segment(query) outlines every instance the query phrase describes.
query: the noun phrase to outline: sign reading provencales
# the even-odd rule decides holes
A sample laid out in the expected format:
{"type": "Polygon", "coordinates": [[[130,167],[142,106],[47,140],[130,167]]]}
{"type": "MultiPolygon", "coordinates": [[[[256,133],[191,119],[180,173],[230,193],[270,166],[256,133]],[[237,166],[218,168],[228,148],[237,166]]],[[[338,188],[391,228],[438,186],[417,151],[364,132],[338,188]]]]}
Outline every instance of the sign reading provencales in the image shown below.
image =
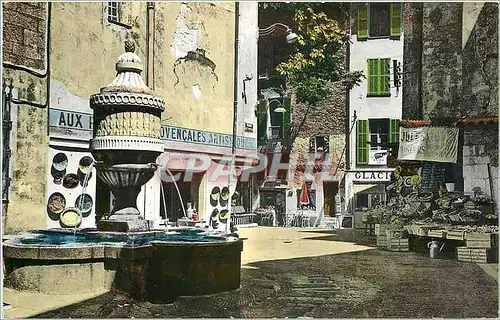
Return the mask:
{"type": "MultiPolygon", "coordinates": [[[[82,140],[88,140],[92,138],[93,125],[92,114],[49,108],[49,126],[51,136],[64,137],[82,140]]],[[[164,142],[171,141],[199,144],[219,147],[232,148],[232,135],[171,126],[162,126],[161,131],[161,138],[164,142]]],[[[256,139],[252,138],[238,136],[236,139],[236,148],[241,149],[256,149],[257,145],[256,139]]]]}
{"type": "Polygon", "coordinates": [[[417,128],[400,128],[400,140],[398,156],[398,160],[414,160],[457,163],[458,137],[459,129],[450,127],[419,127],[417,128]]]}

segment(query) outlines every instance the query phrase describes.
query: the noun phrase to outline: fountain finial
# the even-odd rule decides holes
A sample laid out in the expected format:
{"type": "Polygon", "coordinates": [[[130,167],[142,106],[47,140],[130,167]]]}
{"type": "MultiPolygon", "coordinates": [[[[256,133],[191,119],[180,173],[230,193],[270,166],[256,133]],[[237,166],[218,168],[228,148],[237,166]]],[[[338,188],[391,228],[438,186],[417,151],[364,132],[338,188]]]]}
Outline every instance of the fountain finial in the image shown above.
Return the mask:
{"type": "Polygon", "coordinates": [[[125,43],[125,52],[133,52],[131,53],[135,52],[135,44],[134,42],[130,40],[126,40],[125,43]]]}

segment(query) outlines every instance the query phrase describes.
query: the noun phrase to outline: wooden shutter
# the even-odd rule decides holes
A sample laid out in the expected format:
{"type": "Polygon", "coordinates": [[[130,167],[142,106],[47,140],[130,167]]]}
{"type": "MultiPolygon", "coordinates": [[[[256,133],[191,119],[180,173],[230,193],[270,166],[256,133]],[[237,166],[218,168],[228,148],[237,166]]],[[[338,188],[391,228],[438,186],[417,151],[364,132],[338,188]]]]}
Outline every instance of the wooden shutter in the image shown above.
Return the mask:
{"type": "Polygon", "coordinates": [[[390,122],[390,130],[389,143],[399,143],[399,133],[400,121],[397,119],[391,119],[390,122]]]}
{"type": "Polygon", "coordinates": [[[367,73],[368,91],[368,95],[372,95],[373,96],[378,94],[378,65],[378,60],[376,59],[369,59],[367,62],[367,73]]]}
{"type": "Polygon", "coordinates": [[[283,102],[283,106],[286,111],[283,115],[282,138],[288,137],[290,133],[291,121],[291,111],[292,113],[291,98],[289,97],[285,97],[283,102]]]}
{"type": "Polygon", "coordinates": [[[399,37],[401,34],[401,5],[399,4],[391,4],[390,7],[390,36],[393,37],[399,37]]]}
{"type": "Polygon", "coordinates": [[[260,100],[258,105],[257,108],[257,139],[262,140],[267,138],[267,112],[268,104],[267,100],[260,100]]]}
{"type": "Polygon", "coordinates": [[[357,120],[357,155],[356,159],[358,164],[368,164],[368,151],[369,131],[369,120],[357,120]]]}
{"type": "Polygon", "coordinates": [[[365,40],[368,38],[369,34],[369,23],[368,8],[365,6],[361,7],[358,7],[357,12],[357,40],[365,40]]]}
{"type": "Polygon", "coordinates": [[[380,59],[378,60],[379,76],[379,81],[378,94],[382,96],[390,95],[390,59],[380,59]]]}

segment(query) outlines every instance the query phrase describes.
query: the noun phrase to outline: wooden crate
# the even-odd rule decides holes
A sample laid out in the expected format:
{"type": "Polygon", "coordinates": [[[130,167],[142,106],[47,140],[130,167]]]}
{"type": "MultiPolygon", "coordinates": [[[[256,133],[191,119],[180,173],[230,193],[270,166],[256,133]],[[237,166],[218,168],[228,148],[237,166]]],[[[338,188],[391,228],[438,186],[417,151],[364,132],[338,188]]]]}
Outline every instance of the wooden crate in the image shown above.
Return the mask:
{"type": "Polygon", "coordinates": [[[434,229],[436,230],[429,230],[428,233],[428,237],[435,238],[439,238],[446,239],[447,235],[446,230],[438,229],[434,229]]]}
{"type": "Polygon", "coordinates": [[[400,230],[386,229],[386,235],[388,238],[389,239],[393,239],[393,238],[397,239],[401,239],[406,237],[407,231],[405,230],[400,230]]]}
{"type": "Polygon", "coordinates": [[[391,251],[409,251],[409,239],[397,239],[393,238],[389,240],[388,239],[387,249],[391,251]]]}
{"type": "Polygon", "coordinates": [[[466,245],[469,248],[496,248],[498,243],[498,234],[490,233],[485,233],[481,234],[477,233],[469,233],[471,234],[467,234],[466,245]]]}
{"type": "Polygon", "coordinates": [[[386,232],[387,226],[386,224],[375,224],[375,235],[380,236],[386,236],[386,232]]]}
{"type": "Polygon", "coordinates": [[[466,238],[466,232],[462,230],[455,230],[453,231],[447,231],[446,236],[447,239],[450,240],[465,240],[466,238]]]}
{"type": "Polygon", "coordinates": [[[377,247],[382,247],[387,248],[388,243],[387,240],[387,236],[385,235],[377,235],[377,238],[376,243],[377,247]]]}
{"type": "Polygon", "coordinates": [[[484,263],[498,263],[498,250],[495,248],[487,249],[489,248],[477,248],[457,247],[457,260],[465,262],[484,263]]]}

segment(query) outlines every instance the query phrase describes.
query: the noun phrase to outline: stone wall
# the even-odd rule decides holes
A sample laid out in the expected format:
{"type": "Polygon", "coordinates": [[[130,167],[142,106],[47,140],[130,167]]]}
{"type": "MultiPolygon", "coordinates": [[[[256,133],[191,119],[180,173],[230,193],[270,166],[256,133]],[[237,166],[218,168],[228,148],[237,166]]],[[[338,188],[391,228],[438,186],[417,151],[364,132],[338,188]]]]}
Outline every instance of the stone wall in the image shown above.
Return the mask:
{"type": "Polygon", "coordinates": [[[45,205],[44,201],[46,188],[47,128],[47,100],[46,91],[48,83],[47,78],[43,74],[46,67],[46,49],[47,3],[18,3],[12,2],[3,4],[3,61],[37,71],[41,75],[37,77],[23,70],[15,70],[5,65],[2,71],[5,84],[13,86],[13,98],[18,99],[11,106],[12,131],[10,145],[12,153],[10,160],[10,175],[11,181],[8,208],[2,212],[4,233],[11,233],[45,227],[45,205]]]}
{"type": "Polygon", "coordinates": [[[422,96],[423,118],[446,118],[459,119],[461,114],[462,66],[461,46],[462,22],[462,3],[446,3],[440,2],[438,3],[424,3],[423,10],[422,51],[422,96]]]}
{"type": "Polygon", "coordinates": [[[404,42],[403,76],[402,101],[403,106],[402,111],[402,119],[422,119],[421,80],[422,56],[422,15],[423,3],[412,2],[410,3],[404,3],[402,7],[403,15],[403,29],[405,33],[404,42]]]}
{"type": "Polygon", "coordinates": [[[3,4],[3,60],[9,62],[35,69],[43,70],[45,67],[46,33],[47,15],[47,4],[43,2],[8,2],[3,4]]]}
{"type": "Polygon", "coordinates": [[[463,51],[462,52],[462,102],[463,116],[498,116],[498,3],[464,3],[464,22],[462,40],[463,51]]]}
{"type": "Polygon", "coordinates": [[[498,3],[406,3],[403,8],[405,36],[403,91],[403,119],[432,119],[445,118],[451,120],[474,116],[497,116],[498,109],[498,3]]]}

